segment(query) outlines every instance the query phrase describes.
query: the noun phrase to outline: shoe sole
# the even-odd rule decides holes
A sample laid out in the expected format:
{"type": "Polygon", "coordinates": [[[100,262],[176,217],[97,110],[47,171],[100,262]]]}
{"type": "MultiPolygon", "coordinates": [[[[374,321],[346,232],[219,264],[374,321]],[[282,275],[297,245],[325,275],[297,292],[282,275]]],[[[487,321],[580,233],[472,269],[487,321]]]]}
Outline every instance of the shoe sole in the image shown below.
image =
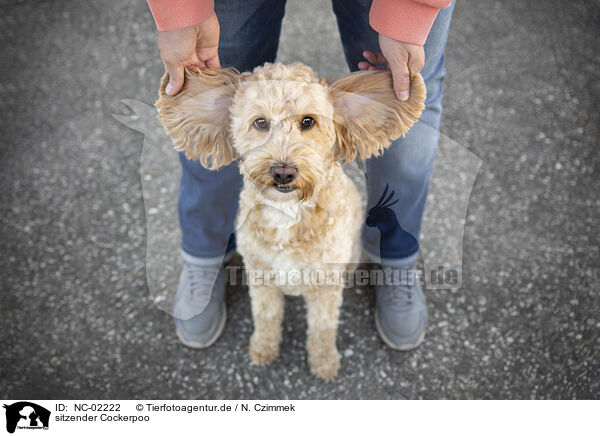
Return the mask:
{"type": "Polygon", "coordinates": [[[393,342],[386,336],[381,327],[379,319],[378,311],[376,309],[375,314],[375,322],[377,330],[381,338],[387,345],[393,349],[403,351],[409,351],[414,349],[418,347],[423,341],[425,337],[425,328],[419,337],[414,343],[402,344],[397,344],[393,342]]]}
{"type": "Polygon", "coordinates": [[[180,341],[186,346],[197,349],[207,348],[214,344],[218,340],[222,333],[224,329],[226,321],[227,315],[226,305],[224,301],[222,305],[223,311],[223,315],[220,322],[217,330],[212,338],[207,342],[203,343],[187,340],[183,337],[178,329],[175,330],[180,341]]]}

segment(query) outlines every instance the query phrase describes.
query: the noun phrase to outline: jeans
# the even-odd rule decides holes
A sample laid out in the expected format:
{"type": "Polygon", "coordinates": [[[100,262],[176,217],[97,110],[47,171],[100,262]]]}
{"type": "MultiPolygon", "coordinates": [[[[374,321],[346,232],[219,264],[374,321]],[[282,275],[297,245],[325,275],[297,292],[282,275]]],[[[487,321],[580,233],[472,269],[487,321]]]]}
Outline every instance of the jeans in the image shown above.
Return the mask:
{"type": "MultiPolygon", "coordinates": [[[[366,161],[367,183],[369,205],[375,205],[388,185],[388,192],[394,191],[397,201],[392,207],[399,225],[384,232],[377,227],[363,226],[363,247],[372,257],[399,261],[416,258],[419,234],[433,162],[438,145],[443,92],[444,64],[444,52],[454,3],[449,8],[440,10],[424,47],[426,60],[422,74],[427,86],[426,107],[421,118],[404,137],[395,140],[384,154],[366,161]]],[[[178,207],[183,252],[195,257],[218,258],[235,248],[234,222],[242,182],[236,162],[216,170],[206,170],[199,162],[187,160],[180,152],[182,171],[178,207]]],[[[240,71],[248,71],[261,64],[275,61],[286,0],[215,0],[215,10],[221,26],[219,57],[223,67],[233,66],[240,71]]],[[[368,18],[371,0],[333,0],[333,8],[335,12],[347,62],[351,71],[356,71],[364,50],[379,52],[378,35],[369,25],[368,18]]]]}

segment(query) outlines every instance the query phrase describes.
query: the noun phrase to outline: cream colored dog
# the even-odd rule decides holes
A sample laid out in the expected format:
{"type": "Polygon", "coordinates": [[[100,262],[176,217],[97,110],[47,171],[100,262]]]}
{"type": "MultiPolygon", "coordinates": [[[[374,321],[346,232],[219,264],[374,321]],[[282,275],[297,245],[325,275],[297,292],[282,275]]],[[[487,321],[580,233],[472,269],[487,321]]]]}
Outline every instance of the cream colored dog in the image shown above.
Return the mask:
{"type": "MultiPolygon", "coordinates": [[[[360,230],[364,217],[357,188],[344,173],[339,160],[349,162],[359,155],[363,159],[382,153],[391,140],[404,135],[419,117],[424,106],[425,86],[420,75],[412,77],[409,101],[403,102],[395,98],[390,71],[357,72],[330,83],[317,77],[309,67],[302,65],[265,64],[252,72],[241,74],[232,69],[187,71],[185,85],[180,93],[172,97],[163,92],[169,77],[163,77],[157,104],[160,119],[173,139],[176,150],[184,151],[189,159],[198,159],[207,168],[216,169],[239,158],[239,167],[244,179],[236,227],[237,246],[248,271],[301,271],[304,279],[307,271],[332,272],[351,269],[358,263],[360,251],[360,230]]],[[[328,379],[336,376],[339,366],[336,338],[343,287],[341,283],[282,280],[280,276],[254,275],[263,279],[249,284],[255,330],[250,339],[250,358],[256,364],[269,364],[278,356],[285,295],[302,295],[306,301],[308,322],[307,345],[310,368],[317,377],[328,379]]]]}

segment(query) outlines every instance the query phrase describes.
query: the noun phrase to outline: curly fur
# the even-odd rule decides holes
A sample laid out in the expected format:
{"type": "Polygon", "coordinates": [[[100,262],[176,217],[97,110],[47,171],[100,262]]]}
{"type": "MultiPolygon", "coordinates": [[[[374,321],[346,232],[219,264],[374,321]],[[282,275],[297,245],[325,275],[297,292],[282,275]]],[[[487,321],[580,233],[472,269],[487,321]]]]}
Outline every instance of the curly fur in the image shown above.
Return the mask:
{"type": "Polygon", "coordinates": [[[221,166],[231,163],[236,157],[231,141],[229,128],[231,121],[228,113],[228,109],[242,77],[235,69],[224,69],[222,70],[186,70],[185,79],[185,85],[179,94],[172,96],[166,95],[165,88],[169,80],[168,73],[163,76],[159,94],[159,99],[156,104],[159,111],[159,118],[165,127],[168,134],[172,136],[176,151],[184,151],[188,159],[199,159],[203,166],[210,169],[216,169],[221,166]]]}
{"type": "Polygon", "coordinates": [[[331,85],[332,93],[335,104],[335,114],[334,118],[339,147],[336,151],[336,157],[346,160],[354,160],[358,151],[362,159],[381,154],[389,144],[389,140],[404,136],[407,132],[419,118],[424,107],[426,88],[423,80],[419,74],[411,76],[410,97],[408,101],[400,101],[390,94],[393,86],[391,74],[386,71],[365,71],[352,74],[334,81],[331,85]]]}
{"type": "MultiPolygon", "coordinates": [[[[409,101],[401,102],[394,96],[391,74],[385,70],[354,73],[328,84],[305,65],[265,64],[252,72],[241,74],[232,69],[187,71],[183,90],[175,97],[166,96],[164,89],[169,77],[163,77],[158,100],[159,117],[173,140],[176,149],[185,151],[189,159],[197,159],[208,168],[215,169],[238,158],[240,171],[244,178],[236,224],[237,246],[248,270],[312,271],[321,270],[337,271],[352,270],[360,255],[360,228],[364,218],[360,196],[354,184],[344,173],[339,160],[350,161],[359,155],[363,158],[381,154],[391,140],[406,133],[419,117],[424,106],[425,86],[419,74],[413,77],[409,101]],[[288,193],[277,192],[271,173],[273,165],[288,165],[297,168],[297,175],[291,185],[295,190],[288,193]],[[309,130],[301,130],[300,122],[305,115],[314,118],[316,124],[309,130]],[[254,128],[252,122],[258,118],[266,118],[270,127],[264,131],[254,128]]],[[[328,380],[336,376],[340,363],[336,345],[337,326],[342,297],[342,284],[336,283],[290,285],[276,281],[250,285],[254,331],[250,340],[250,358],[256,364],[268,364],[278,357],[285,295],[303,295],[307,306],[307,346],[310,368],[315,375],[328,380]]]]}

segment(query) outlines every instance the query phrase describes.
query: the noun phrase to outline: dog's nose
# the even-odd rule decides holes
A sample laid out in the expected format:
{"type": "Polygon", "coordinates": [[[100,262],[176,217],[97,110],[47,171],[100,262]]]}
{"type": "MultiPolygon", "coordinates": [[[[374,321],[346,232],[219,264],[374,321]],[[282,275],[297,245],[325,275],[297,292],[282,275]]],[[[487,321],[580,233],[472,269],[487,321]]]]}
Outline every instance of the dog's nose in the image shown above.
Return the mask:
{"type": "Polygon", "coordinates": [[[297,174],[297,170],[293,167],[285,165],[283,166],[273,166],[271,169],[271,174],[274,180],[279,184],[288,184],[293,181],[297,174]]]}

